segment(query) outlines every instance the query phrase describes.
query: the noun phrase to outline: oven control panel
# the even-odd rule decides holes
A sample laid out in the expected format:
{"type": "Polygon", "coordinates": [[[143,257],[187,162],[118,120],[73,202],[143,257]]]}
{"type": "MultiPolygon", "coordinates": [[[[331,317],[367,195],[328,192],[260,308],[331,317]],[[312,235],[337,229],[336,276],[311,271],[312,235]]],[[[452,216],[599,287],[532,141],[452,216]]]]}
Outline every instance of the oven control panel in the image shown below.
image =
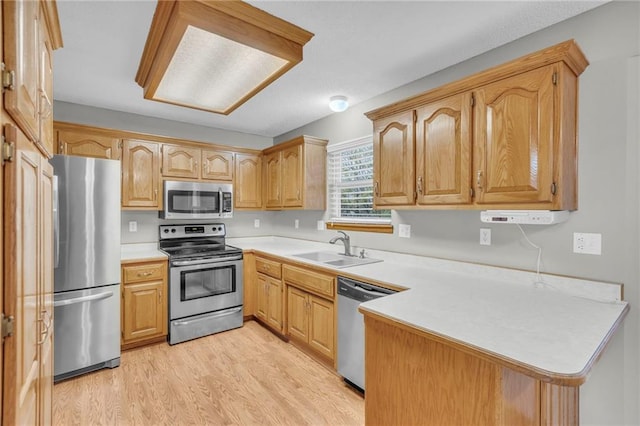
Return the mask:
{"type": "Polygon", "coordinates": [[[226,234],[225,224],[221,223],[213,223],[209,224],[176,225],[162,225],[159,227],[160,235],[160,239],[180,238],[191,237],[224,237],[226,234]]]}

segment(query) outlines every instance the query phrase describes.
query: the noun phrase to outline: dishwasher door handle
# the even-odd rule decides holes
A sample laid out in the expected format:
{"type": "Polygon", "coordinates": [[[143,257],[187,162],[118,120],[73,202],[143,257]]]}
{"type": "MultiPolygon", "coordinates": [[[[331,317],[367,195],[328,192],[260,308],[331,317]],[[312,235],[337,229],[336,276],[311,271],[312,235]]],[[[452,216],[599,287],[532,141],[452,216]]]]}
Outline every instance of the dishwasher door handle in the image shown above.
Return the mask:
{"type": "Polygon", "coordinates": [[[366,294],[382,297],[392,294],[394,293],[392,292],[386,292],[368,289],[363,286],[359,284],[355,284],[354,283],[353,288],[366,294]]]}

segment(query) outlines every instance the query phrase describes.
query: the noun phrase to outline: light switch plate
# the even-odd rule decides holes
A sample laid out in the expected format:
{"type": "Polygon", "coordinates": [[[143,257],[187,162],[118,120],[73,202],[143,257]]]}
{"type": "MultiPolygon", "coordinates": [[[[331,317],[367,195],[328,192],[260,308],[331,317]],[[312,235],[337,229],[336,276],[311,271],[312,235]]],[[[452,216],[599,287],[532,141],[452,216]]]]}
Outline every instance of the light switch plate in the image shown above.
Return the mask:
{"type": "Polygon", "coordinates": [[[573,233],[573,252],[575,253],[597,255],[601,255],[602,234],[598,233],[573,233]]]}
{"type": "Polygon", "coordinates": [[[489,246],[491,245],[491,229],[489,228],[481,228],[480,231],[480,245],[484,245],[489,246]]]}
{"type": "Polygon", "coordinates": [[[135,221],[129,221],[129,232],[137,232],[137,222],[135,221]]]}
{"type": "Polygon", "coordinates": [[[299,219],[295,219],[294,224],[294,228],[297,229],[299,228],[299,219]]]}
{"type": "Polygon", "coordinates": [[[260,226],[260,219],[254,219],[254,228],[259,228],[260,226]]]}
{"type": "Polygon", "coordinates": [[[320,220],[318,221],[317,222],[317,230],[325,230],[325,225],[324,221],[320,220]]]}
{"type": "Polygon", "coordinates": [[[411,225],[405,224],[399,224],[398,231],[398,236],[401,238],[410,238],[411,236],[411,225]]]}

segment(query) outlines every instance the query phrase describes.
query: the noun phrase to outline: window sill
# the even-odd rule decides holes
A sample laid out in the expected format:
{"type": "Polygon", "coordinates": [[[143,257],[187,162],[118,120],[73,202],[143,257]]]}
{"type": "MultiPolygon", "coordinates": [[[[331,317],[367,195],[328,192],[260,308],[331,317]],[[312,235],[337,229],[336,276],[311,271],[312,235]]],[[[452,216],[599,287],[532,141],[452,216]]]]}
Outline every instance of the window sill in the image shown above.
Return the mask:
{"type": "Polygon", "coordinates": [[[393,224],[371,223],[347,222],[335,222],[327,221],[326,224],[326,228],[330,230],[356,231],[365,232],[384,233],[393,234],[393,224]]]}

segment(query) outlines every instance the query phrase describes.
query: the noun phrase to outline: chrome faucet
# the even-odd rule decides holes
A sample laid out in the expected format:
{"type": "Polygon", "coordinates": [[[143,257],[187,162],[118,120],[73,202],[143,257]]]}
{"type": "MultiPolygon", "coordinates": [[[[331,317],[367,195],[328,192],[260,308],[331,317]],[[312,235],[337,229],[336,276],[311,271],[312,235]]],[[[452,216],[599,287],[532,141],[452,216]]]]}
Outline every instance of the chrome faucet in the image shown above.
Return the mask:
{"type": "Polygon", "coordinates": [[[343,235],[343,237],[339,236],[337,236],[333,238],[329,241],[330,244],[334,244],[338,241],[342,241],[344,245],[345,252],[341,254],[348,256],[352,256],[351,251],[350,241],[350,237],[344,232],[342,231],[338,231],[339,233],[343,235]]]}

